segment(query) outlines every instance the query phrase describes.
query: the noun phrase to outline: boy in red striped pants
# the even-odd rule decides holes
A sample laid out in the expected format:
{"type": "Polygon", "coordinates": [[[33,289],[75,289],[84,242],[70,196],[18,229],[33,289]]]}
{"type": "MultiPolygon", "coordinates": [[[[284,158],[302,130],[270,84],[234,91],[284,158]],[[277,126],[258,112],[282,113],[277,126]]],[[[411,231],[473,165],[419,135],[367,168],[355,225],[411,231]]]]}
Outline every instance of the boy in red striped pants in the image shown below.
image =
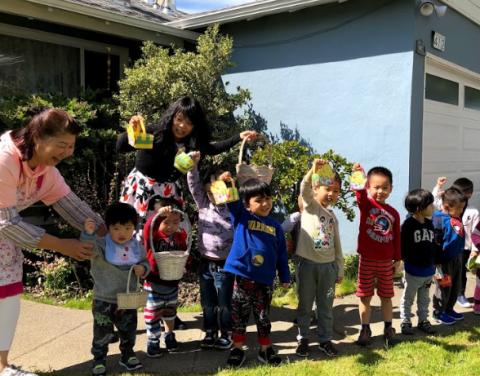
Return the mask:
{"type": "MultiPolygon", "coordinates": [[[[356,197],[360,212],[360,222],[357,251],[360,256],[360,260],[358,272],[357,295],[360,299],[359,310],[362,327],[357,344],[363,346],[370,345],[370,340],[372,333],[370,328],[371,300],[374,294],[375,280],[377,284],[377,294],[381,301],[382,316],[385,324],[383,337],[387,345],[392,346],[399,342],[392,324],[393,311],[391,298],[394,296],[393,279],[400,266],[401,256],[400,237],[400,218],[398,212],[392,207],[385,203],[393,188],[393,179],[391,171],[383,167],[374,167],[367,173],[367,183],[365,189],[357,190],[356,197]]],[[[363,170],[359,163],[354,163],[353,171],[363,170]]]]}

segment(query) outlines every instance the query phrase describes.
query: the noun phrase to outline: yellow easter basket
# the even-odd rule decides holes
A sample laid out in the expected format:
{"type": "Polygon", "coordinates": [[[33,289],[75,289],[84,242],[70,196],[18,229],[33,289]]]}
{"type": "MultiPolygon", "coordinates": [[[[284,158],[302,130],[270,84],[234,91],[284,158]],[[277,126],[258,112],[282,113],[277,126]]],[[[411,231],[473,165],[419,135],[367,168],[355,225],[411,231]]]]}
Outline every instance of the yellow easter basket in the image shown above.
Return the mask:
{"type": "Polygon", "coordinates": [[[150,225],[149,233],[150,239],[150,246],[154,256],[159,272],[160,279],[167,281],[174,280],[178,280],[183,277],[183,273],[190,251],[192,243],[192,238],[191,225],[187,214],[177,209],[172,209],[172,211],[181,214],[186,222],[190,230],[187,237],[187,251],[172,251],[156,252],[153,237],[153,231],[154,225],[160,216],[158,212],[155,217],[154,217],[150,225]]]}
{"type": "MultiPolygon", "coordinates": [[[[130,292],[130,278],[134,271],[134,264],[130,269],[128,277],[127,286],[127,293],[118,293],[117,296],[118,309],[137,309],[145,306],[147,301],[148,296],[148,292],[130,292]]],[[[137,287],[139,284],[139,278],[137,275],[137,287]]]]}
{"type": "Polygon", "coordinates": [[[232,187],[227,188],[225,182],[221,181],[215,181],[212,185],[211,190],[217,205],[232,202],[239,200],[239,195],[238,190],[235,186],[234,180],[230,179],[232,187]]]}
{"type": "Polygon", "coordinates": [[[243,152],[244,146],[248,138],[247,137],[242,141],[239,157],[238,163],[236,167],[238,183],[241,185],[245,183],[248,179],[257,179],[266,182],[268,185],[271,182],[275,168],[272,167],[272,150],[269,142],[267,138],[260,134],[260,135],[264,140],[268,148],[269,152],[269,166],[259,166],[252,164],[248,165],[242,161],[243,156],[243,152]]]}
{"type": "Polygon", "coordinates": [[[146,133],[146,130],[143,121],[140,121],[140,128],[137,126],[134,127],[131,123],[127,127],[127,131],[129,143],[132,146],[138,149],[153,149],[153,144],[154,136],[150,134],[146,133]]]}

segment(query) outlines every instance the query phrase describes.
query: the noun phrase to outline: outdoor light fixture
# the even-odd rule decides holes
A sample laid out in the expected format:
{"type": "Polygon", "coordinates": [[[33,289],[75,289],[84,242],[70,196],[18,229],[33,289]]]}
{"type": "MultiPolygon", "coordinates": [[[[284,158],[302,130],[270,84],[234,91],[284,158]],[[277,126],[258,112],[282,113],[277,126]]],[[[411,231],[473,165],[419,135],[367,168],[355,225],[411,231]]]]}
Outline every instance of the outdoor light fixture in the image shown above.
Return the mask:
{"type": "Polygon", "coordinates": [[[420,12],[423,16],[428,17],[433,14],[434,11],[435,13],[438,18],[442,18],[445,14],[447,10],[447,6],[442,5],[438,6],[433,3],[433,1],[428,0],[424,0],[420,2],[419,8],[420,12]]]}

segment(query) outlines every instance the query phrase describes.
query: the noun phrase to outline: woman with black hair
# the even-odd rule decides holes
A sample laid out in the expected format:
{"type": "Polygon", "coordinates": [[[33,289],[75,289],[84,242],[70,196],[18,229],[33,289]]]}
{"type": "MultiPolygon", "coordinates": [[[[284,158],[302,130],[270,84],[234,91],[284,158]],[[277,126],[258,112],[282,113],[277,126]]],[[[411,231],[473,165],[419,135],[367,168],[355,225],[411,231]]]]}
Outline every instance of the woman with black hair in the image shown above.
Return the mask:
{"type": "MultiPolygon", "coordinates": [[[[148,217],[154,213],[155,198],[170,197],[179,201],[183,208],[184,204],[182,189],[178,180],[181,174],[174,166],[174,160],[178,150],[184,147],[186,153],[193,151],[200,151],[202,156],[211,155],[216,155],[229,150],[235,145],[247,137],[249,141],[256,139],[259,135],[254,131],[245,131],[228,139],[211,144],[211,131],[200,103],[196,99],[189,97],[183,97],[172,104],[157,123],[146,126],[146,132],[154,136],[153,149],[135,149],[128,142],[127,132],[122,133],[117,142],[117,152],[128,152],[137,150],[134,168],[126,179],[120,201],[130,203],[137,211],[144,225],[148,217]]],[[[135,115],[130,121],[133,126],[137,126],[142,118],[135,115]]]]}

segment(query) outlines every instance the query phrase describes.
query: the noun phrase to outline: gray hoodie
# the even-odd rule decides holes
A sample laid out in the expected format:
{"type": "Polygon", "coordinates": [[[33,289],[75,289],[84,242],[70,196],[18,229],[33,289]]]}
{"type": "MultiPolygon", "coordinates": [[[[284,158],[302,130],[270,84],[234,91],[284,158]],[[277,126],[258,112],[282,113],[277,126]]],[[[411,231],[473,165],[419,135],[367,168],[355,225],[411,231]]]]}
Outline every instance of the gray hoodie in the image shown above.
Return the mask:
{"type": "MultiPolygon", "coordinates": [[[[106,243],[105,238],[99,238],[94,235],[89,236],[82,232],[80,237],[80,241],[86,243],[94,244],[94,253],[91,258],[91,273],[94,281],[93,296],[94,299],[104,301],[110,303],[117,304],[117,293],[127,293],[127,284],[129,272],[131,265],[119,266],[114,265],[107,261],[105,257],[106,243]]],[[[141,261],[137,264],[146,267],[145,276],[150,272],[150,264],[147,258],[146,252],[142,244],[140,244],[141,256],[141,261]]],[[[130,292],[137,292],[139,288],[137,282],[137,276],[132,272],[130,283],[130,292]]]]}

